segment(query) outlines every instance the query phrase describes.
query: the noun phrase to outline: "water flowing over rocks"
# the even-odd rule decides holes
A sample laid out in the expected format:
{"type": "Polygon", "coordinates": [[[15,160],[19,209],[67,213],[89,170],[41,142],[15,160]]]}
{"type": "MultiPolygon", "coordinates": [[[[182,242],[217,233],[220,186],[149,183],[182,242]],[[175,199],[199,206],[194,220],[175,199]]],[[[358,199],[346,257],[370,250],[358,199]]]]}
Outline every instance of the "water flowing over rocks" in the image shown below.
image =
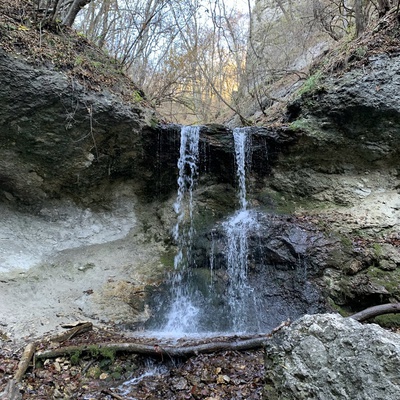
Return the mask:
{"type": "Polygon", "coordinates": [[[303,399],[364,399],[378,400],[397,399],[400,389],[398,374],[400,366],[400,335],[385,330],[375,324],[363,325],[352,319],[330,314],[305,316],[276,334],[267,343],[265,350],[266,382],[264,398],[269,400],[288,399],[298,400],[303,399]]]}
{"type": "MultiPolygon", "coordinates": [[[[29,63],[0,51],[0,199],[4,218],[0,231],[1,249],[2,293],[10,293],[14,281],[20,290],[28,290],[30,278],[33,283],[64,270],[74,289],[74,306],[79,315],[135,323],[145,322],[151,312],[149,297],[158,289],[172,267],[176,246],[171,230],[176,224],[173,203],[177,188],[180,126],[158,124],[153,110],[143,104],[126,101],[127,89],[109,88],[90,90],[80,81],[52,68],[29,63]]],[[[285,124],[250,128],[250,167],[246,178],[249,207],[259,212],[259,232],[250,234],[249,278],[264,288],[263,295],[283,299],[296,311],[290,315],[293,319],[307,312],[320,312],[326,308],[325,301],[344,312],[353,311],[382,302],[399,300],[398,273],[399,264],[398,231],[400,202],[398,158],[399,106],[397,74],[399,57],[395,54],[372,56],[363,68],[325,79],[318,87],[305,93],[288,107],[285,124]]],[[[194,269],[204,282],[210,282],[210,244],[216,239],[213,267],[216,281],[224,285],[227,266],[223,256],[223,222],[237,209],[233,131],[219,124],[200,127],[198,187],[194,191],[193,225],[196,234],[193,240],[194,269]]],[[[27,291],[37,292],[37,315],[41,314],[41,298],[47,298],[48,285],[38,292],[40,282],[27,291]]],[[[271,326],[288,315],[280,305],[271,326]]],[[[8,315],[15,313],[26,299],[6,309],[8,315]]],[[[68,297],[61,296],[60,304],[66,304],[68,297]]],[[[58,301],[56,291],[51,301],[58,301]]]]}
{"type": "MultiPolygon", "coordinates": [[[[106,87],[102,90],[88,89],[82,81],[51,67],[27,62],[0,50],[0,195],[2,215],[0,261],[1,283],[0,300],[3,305],[5,331],[14,336],[42,333],[65,321],[84,318],[133,324],[141,323],[150,317],[149,296],[165,277],[175,246],[170,234],[176,218],[173,211],[173,200],[176,190],[180,126],[158,125],[153,110],[144,104],[126,101],[128,88],[106,87]],[[30,312],[26,314],[28,299],[30,312]]],[[[196,191],[195,222],[200,238],[205,238],[215,222],[226,217],[235,207],[234,149],[232,131],[220,125],[201,126],[200,143],[199,186],[196,191]]],[[[270,172],[270,164],[265,164],[265,157],[272,161],[277,158],[281,150],[297,140],[297,135],[287,134],[286,129],[254,128],[252,132],[252,168],[256,177],[266,177],[270,172]]]]}

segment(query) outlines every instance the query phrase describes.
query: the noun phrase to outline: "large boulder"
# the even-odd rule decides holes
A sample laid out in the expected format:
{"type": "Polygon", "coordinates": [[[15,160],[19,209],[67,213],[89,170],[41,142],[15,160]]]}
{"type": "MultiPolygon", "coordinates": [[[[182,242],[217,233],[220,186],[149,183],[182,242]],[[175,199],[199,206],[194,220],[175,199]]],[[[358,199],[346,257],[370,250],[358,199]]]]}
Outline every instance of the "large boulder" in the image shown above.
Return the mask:
{"type": "Polygon", "coordinates": [[[394,400],[399,398],[400,388],[398,373],[400,366],[400,335],[387,331],[376,325],[364,325],[350,318],[344,318],[330,313],[320,315],[306,315],[291,325],[274,334],[267,344],[265,351],[266,381],[264,398],[270,400],[308,399],[329,400],[333,399],[394,400]]]}

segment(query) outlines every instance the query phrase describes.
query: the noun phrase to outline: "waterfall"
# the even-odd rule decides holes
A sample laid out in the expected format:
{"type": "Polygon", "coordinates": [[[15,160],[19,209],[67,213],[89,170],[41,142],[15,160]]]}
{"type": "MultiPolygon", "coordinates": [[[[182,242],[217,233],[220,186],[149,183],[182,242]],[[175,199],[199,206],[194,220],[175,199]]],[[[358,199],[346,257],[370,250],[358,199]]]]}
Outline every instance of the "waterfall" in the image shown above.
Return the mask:
{"type": "Polygon", "coordinates": [[[234,141],[235,149],[235,157],[237,169],[237,173],[239,188],[238,190],[239,202],[241,210],[246,210],[247,206],[246,191],[246,155],[248,151],[248,134],[246,128],[236,128],[233,132],[234,141]]]}
{"type": "MultiPolygon", "coordinates": [[[[219,220],[211,227],[208,222],[203,224],[201,209],[197,210],[195,196],[199,166],[199,127],[181,127],[177,190],[174,206],[176,221],[172,234],[177,247],[173,267],[165,286],[161,284],[155,292],[150,307],[154,311],[146,326],[153,335],[170,339],[193,336],[243,334],[267,331],[289,317],[294,318],[306,313],[320,310],[318,293],[307,281],[307,260],[303,258],[308,246],[308,233],[284,220],[275,222],[274,216],[252,207],[247,194],[248,173],[251,167],[253,142],[257,143],[258,137],[252,138],[253,129],[244,127],[233,131],[237,187],[237,211],[223,220],[219,220]],[[299,255],[298,263],[293,262],[293,249],[299,255]],[[199,229],[195,232],[195,214],[199,229]]],[[[211,203],[207,204],[207,191],[200,187],[198,200],[203,202],[202,207],[212,206],[215,199],[211,197],[211,203]]]]}
{"type": "Polygon", "coordinates": [[[178,248],[174,260],[174,268],[169,277],[169,299],[160,306],[164,320],[162,327],[157,330],[158,334],[177,337],[189,334],[208,333],[212,331],[236,332],[257,331],[257,310],[254,291],[248,280],[248,270],[249,237],[257,228],[256,212],[248,209],[246,190],[246,173],[250,143],[249,130],[244,128],[234,130],[236,172],[238,183],[238,195],[239,209],[235,214],[220,225],[227,241],[225,245],[226,279],[214,285],[215,263],[214,254],[217,243],[216,230],[211,231],[211,242],[208,274],[205,265],[194,265],[193,254],[193,242],[195,234],[194,221],[194,192],[198,175],[199,141],[200,128],[196,126],[181,128],[180,153],[178,163],[178,188],[174,208],[178,218],[172,234],[178,248]]]}
{"type": "Polygon", "coordinates": [[[238,185],[238,193],[240,209],[222,225],[227,239],[226,248],[227,271],[229,278],[229,283],[227,291],[227,300],[231,314],[232,328],[233,331],[244,331],[256,328],[251,325],[250,321],[254,321],[253,315],[256,311],[256,302],[253,290],[248,281],[248,260],[249,246],[248,242],[250,233],[257,228],[256,214],[250,210],[246,210],[248,205],[246,195],[246,162],[249,149],[249,134],[247,128],[236,128],[233,133],[235,146],[235,157],[237,169],[238,185]]]}
{"type": "Polygon", "coordinates": [[[178,164],[178,188],[176,200],[174,204],[174,209],[177,215],[177,222],[172,233],[177,245],[177,252],[174,259],[174,270],[170,278],[172,296],[172,300],[167,317],[167,322],[162,331],[177,334],[195,331],[200,310],[195,304],[194,295],[190,290],[186,281],[189,274],[189,266],[191,259],[193,240],[194,235],[193,214],[194,205],[193,198],[193,194],[196,183],[198,172],[199,142],[200,127],[196,126],[184,126],[181,130],[180,153],[178,164]]]}

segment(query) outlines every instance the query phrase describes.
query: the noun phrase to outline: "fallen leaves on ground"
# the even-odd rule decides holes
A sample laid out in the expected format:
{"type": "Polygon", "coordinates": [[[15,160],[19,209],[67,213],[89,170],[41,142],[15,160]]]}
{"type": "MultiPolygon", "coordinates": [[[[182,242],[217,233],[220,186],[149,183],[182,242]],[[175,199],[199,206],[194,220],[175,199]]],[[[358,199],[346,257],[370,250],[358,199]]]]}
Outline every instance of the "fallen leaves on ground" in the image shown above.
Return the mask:
{"type": "MultiPolygon", "coordinates": [[[[227,351],[209,354],[203,354],[187,359],[157,359],[131,354],[103,355],[99,354],[85,355],[75,355],[37,362],[35,368],[30,367],[23,378],[21,385],[22,399],[112,399],[110,392],[114,393],[124,399],[150,400],[159,399],[178,400],[183,399],[232,400],[246,399],[251,400],[260,399],[263,385],[263,357],[262,350],[246,351],[245,352],[227,351]]],[[[98,328],[65,342],[63,345],[88,345],[98,342],[111,342],[142,341],[147,344],[152,340],[147,338],[128,337],[116,331],[98,328]]],[[[24,346],[16,349],[12,342],[4,342],[0,351],[0,393],[4,390],[8,382],[15,374],[24,346]]],[[[44,339],[38,345],[38,349],[50,348],[53,344],[44,339]]],[[[186,340],[178,344],[188,344],[186,340]]]]}

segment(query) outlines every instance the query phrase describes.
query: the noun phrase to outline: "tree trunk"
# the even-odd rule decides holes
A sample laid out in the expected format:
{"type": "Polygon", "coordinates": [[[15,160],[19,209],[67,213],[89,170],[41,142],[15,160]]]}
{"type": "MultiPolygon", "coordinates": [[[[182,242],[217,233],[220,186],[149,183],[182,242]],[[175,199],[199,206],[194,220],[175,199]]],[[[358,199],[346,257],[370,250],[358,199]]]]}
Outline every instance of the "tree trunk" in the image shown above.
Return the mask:
{"type": "Polygon", "coordinates": [[[365,17],[363,9],[363,0],[355,0],[354,11],[355,9],[355,15],[356,31],[356,35],[357,37],[361,35],[361,33],[363,33],[365,29],[365,17]]]}
{"type": "Polygon", "coordinates": [[[91,2],[93,0],[74,0],[62,22],[62,24],[71,27],[73,24],[77,15],[81,9],[91,2]]]}

